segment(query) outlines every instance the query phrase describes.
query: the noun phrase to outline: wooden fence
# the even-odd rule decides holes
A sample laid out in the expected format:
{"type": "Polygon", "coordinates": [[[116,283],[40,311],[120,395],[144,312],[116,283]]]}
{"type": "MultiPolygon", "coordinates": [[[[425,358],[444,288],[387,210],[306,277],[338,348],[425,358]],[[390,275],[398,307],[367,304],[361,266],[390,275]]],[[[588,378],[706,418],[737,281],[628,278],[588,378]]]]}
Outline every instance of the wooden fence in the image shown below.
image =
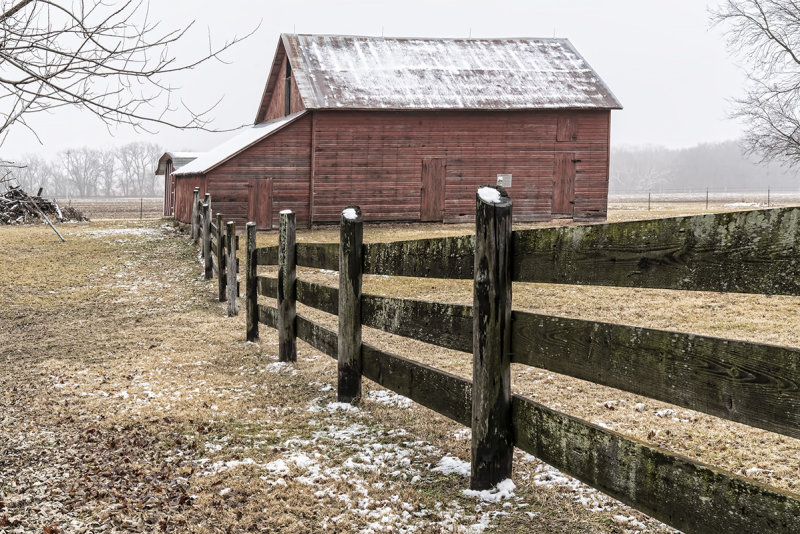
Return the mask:
{"type": "Polygon", "coordinates": [[[228,316],[238,315],[238,308],[239,284],[237,280],[237,274],[239,270],[239,263],[236,256],[239,243],[234,222],[228,222],[223,226],[223,215],[217,212],[215,220],[212,219],[211,204],[211,196],[207,193],[202,201],[199,194],[200,188],[194,188],[193,195],[191,226],[192,238],[194,243],[200,242],[205,278],[211,280],[216,273],[218,281],[218,298],[220,302],[228,302],[228,316]],[[231,264],[234,269],[228,269],[231,264]]]}
{"type": "Polygon", "coordinates": [[[359,208],[343,210],[339,244],[294,244],[294,213],[282,212],[278,247],[256,248],[254,223],[247,224],[246,281],[247,339],[256,339],[260,322],[278,329],[281,361],[296,360],[295,336],[338,360],[338,398],[344,402],[359,395],[362,375],[472,429],[472,488],[483,489],[510,476],[514,445],[593,487],[686,533],[800,532],[800,496],[672,453],[510,393],[509,363],[526,364],[616,388],[800,439],[800,349],[522,312],[511,310],[511,281],[515,281],[800,295],[800,208],[766,210],[587,226],[511,231],[511,201],[502,188],[480,188],[477,199],[476,236],[364,244],[359,208]],[[361,274],[474,279],[474,303],[472,307],[361,294],[361,274]],[[472,382],[361,342],[361,324],[447,348],[474,353],[472,382]],[[297,265],[340,271],[338,289],[296,279],[297,265]],[[338,333],[296,314],[295,301],[339,316],[338,333]],[[257,275],[258,265],[277,265],[278,279],[257,275]],[[258,304],[258,295],[277,298],[277,308],[258,304]]]}

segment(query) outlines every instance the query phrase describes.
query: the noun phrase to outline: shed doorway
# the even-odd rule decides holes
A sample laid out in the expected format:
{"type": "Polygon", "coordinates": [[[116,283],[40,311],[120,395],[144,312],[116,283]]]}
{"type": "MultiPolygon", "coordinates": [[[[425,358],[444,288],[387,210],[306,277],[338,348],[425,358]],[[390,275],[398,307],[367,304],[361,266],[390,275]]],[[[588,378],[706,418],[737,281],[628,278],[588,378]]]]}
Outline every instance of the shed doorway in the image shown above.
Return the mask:
{"type": "Polygon", "coordinates": [[[575,153],[556,153],[554,164],[554,174],[552,208],[552,218],[573,218],[574,214],[576,166],[575,153]]]}
{"type": "Polygon", "coordinates": [[[422,174],[420,216],[420,220],[424,222],[441,222],[444,218],[445,176],[446,163],[444,158],[424,158],[422,161],[422,174]]]}
{"type": "Polygon", "coordinates": [[[249,184],[248,209],[248,220],[256,223],[257,229],[272,229],[272,178],[251,178],[249,184]]]}

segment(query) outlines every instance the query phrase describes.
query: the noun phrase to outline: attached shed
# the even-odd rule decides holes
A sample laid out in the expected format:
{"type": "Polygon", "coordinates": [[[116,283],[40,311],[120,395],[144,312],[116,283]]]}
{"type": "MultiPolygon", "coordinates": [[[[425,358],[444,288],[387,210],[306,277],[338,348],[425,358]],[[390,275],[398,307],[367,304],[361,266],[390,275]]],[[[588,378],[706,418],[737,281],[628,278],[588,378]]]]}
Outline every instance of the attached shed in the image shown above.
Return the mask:
{"type": "Polygon", "coordinates": [[[475,188],[496,181],[498,174],[510,174],[515,221],[531,221],[565,217],[583,221],[606,218],[609,168],[610,111],[622,107],[606,85],[566,39],[425,39],[283,34],[280,39],[253,126],[175,172],[179,204],[196,185],[212,194],[213,209],[236,221],[256,220],[262,229],[276,225],[279,211],[292,208],[301,224],[336,222],[343,206],[358,204],[367,221],[463,221],[473,219],[475,188]]]}
{"type": "Polygon", "coordinates": [[[175,178],[173,172],[194,160],[201,155],[201,153],[189,152],[165,152],[158,161],[155,175],[164,175],[164,200],[163,215],[169,217],[175,215],[175,178]]]}

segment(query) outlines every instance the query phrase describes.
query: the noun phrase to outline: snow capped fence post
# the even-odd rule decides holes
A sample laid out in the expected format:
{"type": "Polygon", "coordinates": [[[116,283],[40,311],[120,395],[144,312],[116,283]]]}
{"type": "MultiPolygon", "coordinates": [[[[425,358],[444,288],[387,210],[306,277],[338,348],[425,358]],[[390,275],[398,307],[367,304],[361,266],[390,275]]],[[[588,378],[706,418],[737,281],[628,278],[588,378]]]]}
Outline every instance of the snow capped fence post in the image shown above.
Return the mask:
{"type": "Polygon", "coordinates": [[[254,341],[258,336],[257,282],[256,245],[256,222],[248,222],[246,226],[246,285],[245,289],[246,303],[246,337],[247,341],[254,341]]]}
{"type": "Polygon", "coordinates": [[[203,203],[202,214],[202,250],[204,265],[204,271],[205,279],[211,279],[213,275],[212,253],[211,248],[211,218],[210,195],[206,194],[207,201],[203,203]]]}
{"type": "Polygon", "coordinates": [[[229,317],[238,315],[238,303],[237,299],[238,295],[237,273],[236,264],[237,264],[236,255],[235,223],[231,221],[226,224],[227,235],[226,236],[226,247],[227,251],[226,258],[226,265],[228,312],[229,317]]]}
{"type": "Polygon", "coordinates": [[[199,236],[199,208],[200,196],[199,198],[200,191],[200,187],[195,187],[193,191],[192,207],[191,220],[191,236],[193,243],[197,243],[199,236]]]}
{"type": "Polygon", "coordinates": [[[277,298],[278,312],[279,358],[280,362],[293,362],[297,361],[296,344],[296,224],[295,213],[290,210],[282,210],[280,215],[278,259],[278,293],[277,298]]]}
{"type": "Polygon", "coordinates": [[[219,302],[223,302],[227,301],[226,290],[227,285],[225,243],[225,234],[223,230],[222,217],[222,213],[216,213],[216,223],[217,233],[215,242],[218,272],[218,298],[219,302]]]}
{"type": "Polygon", "coordinates": [[[502,187],[480,187],[477,192],[476,231],[474,261],[473,342],[473,369],[471,475],[470,485],[473,490],[485,490],[512,476],[513,438],[511,423],[510,365],[511,317],[511,214],[512,202],[502,187]]]}
{"type": "Polygon", "coordinates": [[[361,378],[362,372],[361,349],[361,304],[362,282],[362,256],[363,226],[360,207],[355,206],[346,208],[342,211],[340,223],[338,315],[338,373],[337,396],[339,402],[351,402],[361,396],[361,378]]]}

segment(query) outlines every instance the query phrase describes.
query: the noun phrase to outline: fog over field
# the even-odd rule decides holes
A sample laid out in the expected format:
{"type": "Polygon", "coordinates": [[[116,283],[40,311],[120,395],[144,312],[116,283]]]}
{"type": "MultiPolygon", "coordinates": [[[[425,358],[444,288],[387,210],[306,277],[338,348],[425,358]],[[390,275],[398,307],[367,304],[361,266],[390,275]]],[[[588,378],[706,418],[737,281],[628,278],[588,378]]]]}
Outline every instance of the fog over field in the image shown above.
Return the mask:
{"type": "Polygon", "coordinates": [[[800,191],[800,181],[797,170],[775,163],[760,163],[758,157],[745,155],[737,140],[718,143],[709,143],[681,149],[669,149],[662,146],[612,146],[610,158],[610,178],[609,189],[611,194],[639,193],[651,191],[655,193],[686,192],[701,192],[707,188],[713,192],[737,192],[766,191],[768,187],[773,191],[800,191]]]}

